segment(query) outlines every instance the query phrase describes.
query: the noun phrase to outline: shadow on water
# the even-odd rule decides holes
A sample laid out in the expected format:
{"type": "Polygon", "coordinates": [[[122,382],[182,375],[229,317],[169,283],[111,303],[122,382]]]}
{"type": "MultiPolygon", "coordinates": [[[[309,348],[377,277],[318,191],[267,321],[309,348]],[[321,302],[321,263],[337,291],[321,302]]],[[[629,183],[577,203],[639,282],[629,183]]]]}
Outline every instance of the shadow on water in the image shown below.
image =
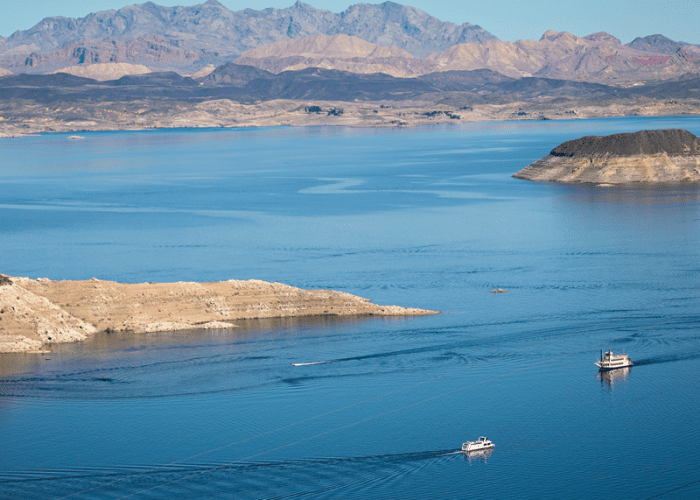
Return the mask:
{"type": "Polygon", "coordinates": [[[569,200],[576,202],[586,202],[593,201],[597,203],[622,204],[628,204],[634,206],[656,206],[695,203],[700,199],[700,186],[682,183],[677,184],[647,185],[631,184],[618,184],[615,189],[597,186],[593,184],[571,185],[562,186],[562,190],[567,192],[569,200]]]}
{"type": "MultiPolygon", "coordinates": [[[[137,353],[151,350],[160,352],[196,350],[202,347],[215,347],[219,349],[235,345],[258,344],[266,340],[275,341],[282,335],[318,330],[318,335],[325,335],[337,328],[351,328],[368,322],[391,323],[411,322],[413,317],[392,317],[388,318],[364,316],[337,317],[331,316],[275,318],[250,320],[236,320],[236,329],[210,330],[198,329],[152,333],[117,332],[110,333],[100,332],[83,342],[50,345],[51,354],[16,353],[0,354],[0,381],[4,383],[22,373],[42,374],[48,371],[53,372],[54,368],[46,368],[49,356],[53,358],[53,366],[59,360],[80,359],[80,366],[87,366],[114,359],[120,353],[137,353]]],[[[160,366],[183,363],[181,359],[174,360],[168,359],[164,361],[127,366],[111,366],[98,369],[117,370],[130,369],[135,367],[160,366]]],[[[202,362],[211,363],[217,358],[227,358],[219,354],[188,358],[191,363],[202,362]]],[[[242,355],[237,360],[254,361],[269,358],[269,356],[251,355],[242,355]]],[[[61,376],[74,375],[78,373],[62,373],[61,376]]],[[[81,373],[88,373],[94,370],[88,370],[81,373]]]]}

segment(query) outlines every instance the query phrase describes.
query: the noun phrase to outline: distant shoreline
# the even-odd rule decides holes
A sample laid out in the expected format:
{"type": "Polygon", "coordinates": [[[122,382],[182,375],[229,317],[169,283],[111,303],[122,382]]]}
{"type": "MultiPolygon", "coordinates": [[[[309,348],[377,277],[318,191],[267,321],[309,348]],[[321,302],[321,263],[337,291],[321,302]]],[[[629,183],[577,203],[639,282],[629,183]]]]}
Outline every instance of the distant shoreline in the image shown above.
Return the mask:
{"type": "Polygon", "coordinates": [[[407,128],[420,126],[508,121],[513,122],[547,120],[561,120],[642,116],[700,116],[700,101],[695,99],[675,100],[658,99],[639,102],[578,102],[554,103],[530,101],[462,106],[421,102],[380,103],[366,102],[355,103],[334,101],[306,102],[286,100],[270,101],[257,104],[242,104],[228,100],[209,101],[195,104],[180,103],[174,108],[155,102],[107,103],[82,103],[71,111],[71,119],[67,120],[59,107],[53,112],[49,107],[38,109],[33,105],[17,106],[9,110],[0,108],[0,137],[10,138],[52,133],[74,133],[105,131],[127,131],[173,129],[227,128],[251,128],[285,126],[339,126],[363,128],[407,128]]]}

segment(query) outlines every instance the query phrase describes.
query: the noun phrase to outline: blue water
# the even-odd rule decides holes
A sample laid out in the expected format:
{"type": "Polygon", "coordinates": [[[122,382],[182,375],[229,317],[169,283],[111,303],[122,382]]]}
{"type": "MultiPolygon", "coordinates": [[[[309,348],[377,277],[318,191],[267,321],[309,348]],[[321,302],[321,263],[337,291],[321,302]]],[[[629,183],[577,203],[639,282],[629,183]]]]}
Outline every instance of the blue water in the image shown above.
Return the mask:
{"type": "Polygon", "coordinates": [[[444,315],[414,318],[337,320],[332,318],[247,321],[234,331],[195,331],[141,335],[101,334],[84,343],[56,346],[52,355],[0,355],[0,498],[471,498],[488,499],[629,498],[700,498],[700,187],[688,186],[606,188],[533,183],[509,177],[562,142],[576,137],[659,128],[685,128],[700,136],[700,117],[477,124],[397,130],[294,128],[87,133],[75,142],[63,134],[0,140],[0,272],[15,276],[123,281],[207,281],[257,278],[308,288],[330,288],[369,297],[375,302],[442,310],[444,315]],[[627,352],[637,365],[627,372],[601,377],[593,363],[602,348],[627,352]],[[483,434],[497,443],[489,456],[465,456],[456,449],[483,434]],[[334,361],[297,368],[294,362],[334,361]]]}

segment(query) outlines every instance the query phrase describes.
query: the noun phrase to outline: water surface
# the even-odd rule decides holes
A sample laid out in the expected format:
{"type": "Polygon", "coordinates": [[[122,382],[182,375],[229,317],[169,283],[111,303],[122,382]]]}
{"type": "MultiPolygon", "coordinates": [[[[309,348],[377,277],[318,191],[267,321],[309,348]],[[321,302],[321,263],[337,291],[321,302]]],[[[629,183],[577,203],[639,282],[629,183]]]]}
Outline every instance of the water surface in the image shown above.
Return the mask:
{"type": "Polygon", "coordinates": [[[599,498],[601,493],[620,498],[692,498],[700,495],[700,434],[698,430],[700,366],[700,189],[688,185],[610,188],[532,183],[509,176],[573,137],[660,128],[685,128],[700,136],[700,119],[690,117],[481,124],[399,130],[304,128],[86,133],[86,140],[70,141],[62,134],[0,141],[0,229],[3,274],[58,279],[100,278],[126,282],[264,279],[306,288],[330,288],[366,296],[378,303],[439,309],[443,315],[415,318],[337,320],[332,318],[249,321],[229,331],[195,331],[141,335],[101,334],[85,343],[56,346],[52,355],[0,356],[0,497],[5,498],[550,498],[599,498]],[[637,365],[628,371],[601,378],[593,364],[601,348],[627,352],[637,365]],[[497,446],[489,456],[468,457],[456,452],[463,441],[486,434],[497,446]],[[292,363],[331,361],[297,368],[292,363]]]}

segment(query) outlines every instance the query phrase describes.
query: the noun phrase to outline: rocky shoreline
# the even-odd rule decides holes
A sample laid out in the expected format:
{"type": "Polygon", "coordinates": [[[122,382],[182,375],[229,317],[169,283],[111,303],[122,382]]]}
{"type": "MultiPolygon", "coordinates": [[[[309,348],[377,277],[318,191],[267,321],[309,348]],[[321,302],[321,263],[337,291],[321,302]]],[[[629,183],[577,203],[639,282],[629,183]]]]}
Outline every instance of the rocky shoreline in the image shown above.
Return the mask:
{"type": "Polygon", "coordinates": [[[552,150],[549,155],[531,164],[512,176],[516,178],[543,182],[588,183],[607,185],[630,183],[700,183],[700,139],[688,131],[679,129],[667,129],[665,130],[648,130],[631,133],[614,134],[607,136],[589,136],[563,143],[552,150]]]}
{"type": "Polygon", "coordinates": [[[125,284],[95,279],[84,281],[52,281],[43,277],[36,280],[0,275],[0,353],[17,352],[42,352],[55,343],[83,341],[98,331],[114,332],[121,331],[141,333],[195,329],[223,329],[236,328],[235,320],[311,316],[412,316],[437,314],[437,311],[372,304],[368,299],[346,293],[329,290],[305,290],[287,285],[256,280],[203,283],[190,282],[125,284]]]}

